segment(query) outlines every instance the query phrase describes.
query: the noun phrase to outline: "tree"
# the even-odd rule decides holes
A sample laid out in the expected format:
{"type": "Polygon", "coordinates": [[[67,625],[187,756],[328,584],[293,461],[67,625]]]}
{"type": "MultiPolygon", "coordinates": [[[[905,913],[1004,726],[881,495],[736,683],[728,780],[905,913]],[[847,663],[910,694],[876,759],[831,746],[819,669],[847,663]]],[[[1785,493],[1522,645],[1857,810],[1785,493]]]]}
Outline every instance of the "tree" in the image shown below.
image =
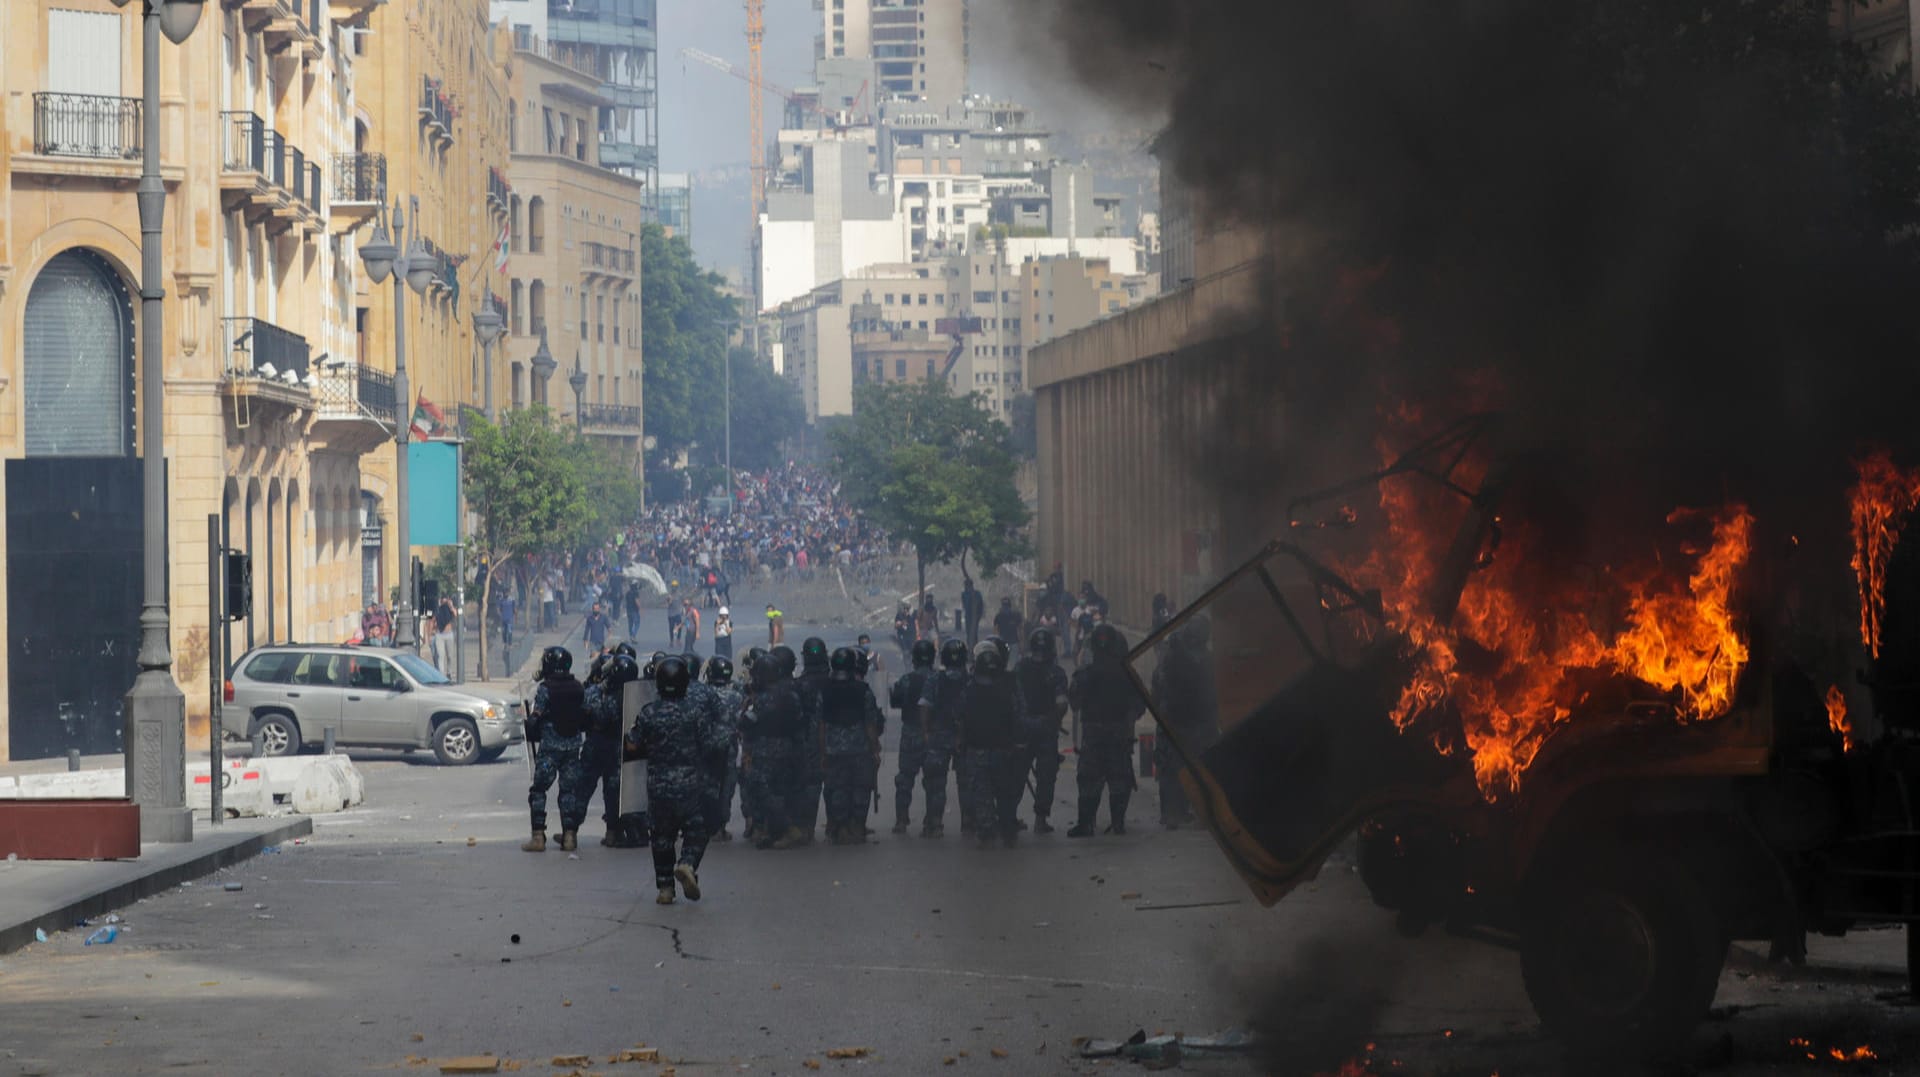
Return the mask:
{"type": "Polygon", "coordinates": [[[774,468],[787,458],[786,445],[797,438],[806,420],[804,403],[797,387],[747,349],[734,349],[730,356],[732,371],[732,458],[735,469],[757,471],[774,468]]]}
{"type": "Polygon", "coordinates": [[[713,434],[720,429],[721,386],[726,375],[722,365],[728,326],[738,321],[739,314],[732,301],[719,290],[725,282],[716,274],[700,269],[684,237],[668,236],[658,224],[647,224],[642,231],[642,341],[646,359],[643,376],[645,429],[656,440],[658,451],[669,459],[697,444],[716,444],[713,434]]]}
{"type": "Polygon", "coordinates": [[[943,380],[866,386],[856,389],[854,415],[827,432],[830,467],[847,501],[891,535],[914,545],[919,587],[925,593],[925,565],[944,563],[973,556],[987,575],[1027,552],[1022,531],[1030,517],[1014,483],[1016,467],[1007,426],[980,407],[978,395],[955,396],[943,380]]]}
{"type": "MultiPolygon", "coordinates": [[[[579,443],[552,422],[545,406],[506,413],[497,425],[477,416],[470,422],[465,456],[467,504],[480,522],[473,542],[489,568],[480,591],[481,624],[488,620],[493,582],[516,560],[564,548],[595,522],[595,495],[590,496],[593,467],[583,466],[579,443]]],[[[482,670],[487,663],[487,634],[482,630],[480,660],[482,670]]]]}

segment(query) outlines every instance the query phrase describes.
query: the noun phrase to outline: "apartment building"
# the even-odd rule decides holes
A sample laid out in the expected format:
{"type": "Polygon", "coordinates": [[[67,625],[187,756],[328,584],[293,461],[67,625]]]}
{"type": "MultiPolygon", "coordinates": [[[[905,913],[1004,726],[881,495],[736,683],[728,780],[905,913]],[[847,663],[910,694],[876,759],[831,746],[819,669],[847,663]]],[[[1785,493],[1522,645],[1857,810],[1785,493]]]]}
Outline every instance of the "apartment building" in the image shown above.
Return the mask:
{"type": "Polygon", "coordinates": [[[815,42],[816,60],[860,60],[871,64],[875,98],[904,97],[943,102],[956,101],[966,94],[969,74],[969,43],[968,0],[817,0],[815,7],[822,12],[822,29],[815,42]]]}
{"type": "Polygon", "coordinates": [[[508,268],[503,399],[514,407],[543,402],[590,434],[611,438],[637,450],[642,435],[641,230],[645,187],[639,179],[608,167],[600,155],[610,145],[597,137],[597,117],[612,105],[594,71],[553,55],[528,33],[515,31],[508,70],[510,99],[510,254],[508,268]]]}
{"type": "MultiPolygon", "coordinates": [[[[354,345],[351,297],[358,268],[345,232],[356,214],[334,207],[332,161],[351,145],[359,59],[350,43],[378,0],[242,0],[209,6],[184,45],[162,44],[159,160],[168,198],[163,231],[168,568],[174,672],[187,697],[190,739],[205,740],[211,631],[240,648],[269,639],[334,638],[359,602],[362,460],[381,435],[356,381],[330,375],[354,345]],[[219,516],[223,544],[253,554],[257,587],[252,619],[215,629],[210,623],[205,583],[207,517],[219,516]]],[[[18,0],[0,8],[0,85],[0,325],[0,437],[7,516],[0,547],[7,568],[0,623],[10,645],[0,656],[0,760],[119,750],[121,698],[133,680],[142,574],[141,408],[137,397],[140,237],[135,191],[144,149],[140,4],[120,8],[108,0],[18,0]]]]}

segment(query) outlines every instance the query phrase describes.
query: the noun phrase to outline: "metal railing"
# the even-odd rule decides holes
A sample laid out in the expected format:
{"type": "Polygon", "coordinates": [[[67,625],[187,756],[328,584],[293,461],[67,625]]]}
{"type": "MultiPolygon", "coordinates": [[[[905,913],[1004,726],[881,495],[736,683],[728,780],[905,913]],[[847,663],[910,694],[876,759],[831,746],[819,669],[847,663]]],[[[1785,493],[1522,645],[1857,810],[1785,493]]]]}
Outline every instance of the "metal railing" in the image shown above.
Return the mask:
{"type": "Polygon", "coordinates": [[[488,183],[488,196],[500,209],[505,209],[508,205],[512,189],[509,183],[497,168],[489,168],[488,183]]]}
{"type": "Polygon", "coordinates": [[[256,317],[223,318],[226,339],[229,343],[227,373],[229,377],[249,376],[283,382],[290,387],[303,386],[309,373],[310,347],[305,338],[256,317]]]}
{"type": "Polygon", "coordinates": [[[445,96],[443,84],[438,80],[424,74],[419,109],[422,120],[430,127],[439,127],[450,139],[454,121],[452,109],[445,96]]]}
{"type": "Polygon", "coordinates": [[[389,426],[393,424],[397,412],[395,386],[392,375],[351,362],[335,365],[323,364],[319,380],[319,414],[329,417],[370,418],[389,426]]]}
{"type": "Polygon", "coordinates": [[[586,261],[590,267],[631,275],[635,265],[635,252],[629,248],[623,248],[595,242],[584,243],[586,261]]]}
{"type": "Polygon", "coordinates": [[[642,424],[642,409],[638,406],[597,404],[580,404],[579,413],[584,426],[613,427],[639,430],[642,424]]]}
{"type": "Polygon", "coordinates": [[[226,126],[223,154],[223,165],[226,170],[265,174],[266,151],[265,146],[266,127],[261,118],[252,112],[229,111],[222,114],[226,126]]]}
{"type": "Polygon", "coordinates": [[[383,153],[355,153],[335,158],[334,203],[379,204],[385,202],[387,187],[387,160],[383,153]]]}
{"type": "Polygon", "coordinates": [[[139,160],[142,155],[142,101],[134,98],[41,92],[33,94],[34,120],[34,152],[41,155],[116,160],[139,160]]]}

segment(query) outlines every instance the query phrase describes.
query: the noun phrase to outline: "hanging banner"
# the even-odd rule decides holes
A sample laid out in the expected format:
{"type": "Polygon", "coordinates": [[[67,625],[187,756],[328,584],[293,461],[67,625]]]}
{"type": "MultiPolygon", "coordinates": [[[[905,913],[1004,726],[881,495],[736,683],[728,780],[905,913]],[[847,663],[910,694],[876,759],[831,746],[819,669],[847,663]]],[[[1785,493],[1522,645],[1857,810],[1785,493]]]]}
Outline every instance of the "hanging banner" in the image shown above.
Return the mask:
{"type": "Polygon", "coordinates": [[[456,545],[459,540],[458,518],[459,492],[459,447],[456,443],[410,441],[407,445],[409,473],[409,541],[416,547],[456,545]]]}

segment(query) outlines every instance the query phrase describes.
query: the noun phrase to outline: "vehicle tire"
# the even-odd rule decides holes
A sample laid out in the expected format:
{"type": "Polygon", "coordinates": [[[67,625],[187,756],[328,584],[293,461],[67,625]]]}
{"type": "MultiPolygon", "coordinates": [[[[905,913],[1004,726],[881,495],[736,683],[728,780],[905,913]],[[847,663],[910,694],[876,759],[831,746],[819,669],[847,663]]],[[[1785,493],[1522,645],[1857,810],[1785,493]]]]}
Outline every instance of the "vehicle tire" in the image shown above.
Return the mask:
{"type": "Polygon", "coordinates": [[[1527,993],[1546,1030],[1582,1056],[1604,1058],[1661,1058],[1681,1047],[1709,1011],[1729,947],[1725,930],[1694,873],[1678,861],[1640,851],[1586,861],[1529,890],[1521,939],[1522,972],[1527,993]]]}
{"type": "Polygon", "coordinates": [[[491,763],[501,758],[507,749],[507,745],[502,745],[491,748],[481,749],[477,757],[477,763],[491,763]]]}
{"type": "Polygon", "coordinates": [[[477,762],[481,753],[477,727],[470,718],[457,717],[444,720],[435,728],[433,736],[433,749],[440,763],[447,765],[468,765],[477,762]]]}
{"type": "Polygon", "coordinates": [[[271,713],[259,717],[255,727],[255,736],[261,746],[261,755],[269,757],[279,757],[297,755],[303,747],[297,723],[285,714],[271,713]]]}

